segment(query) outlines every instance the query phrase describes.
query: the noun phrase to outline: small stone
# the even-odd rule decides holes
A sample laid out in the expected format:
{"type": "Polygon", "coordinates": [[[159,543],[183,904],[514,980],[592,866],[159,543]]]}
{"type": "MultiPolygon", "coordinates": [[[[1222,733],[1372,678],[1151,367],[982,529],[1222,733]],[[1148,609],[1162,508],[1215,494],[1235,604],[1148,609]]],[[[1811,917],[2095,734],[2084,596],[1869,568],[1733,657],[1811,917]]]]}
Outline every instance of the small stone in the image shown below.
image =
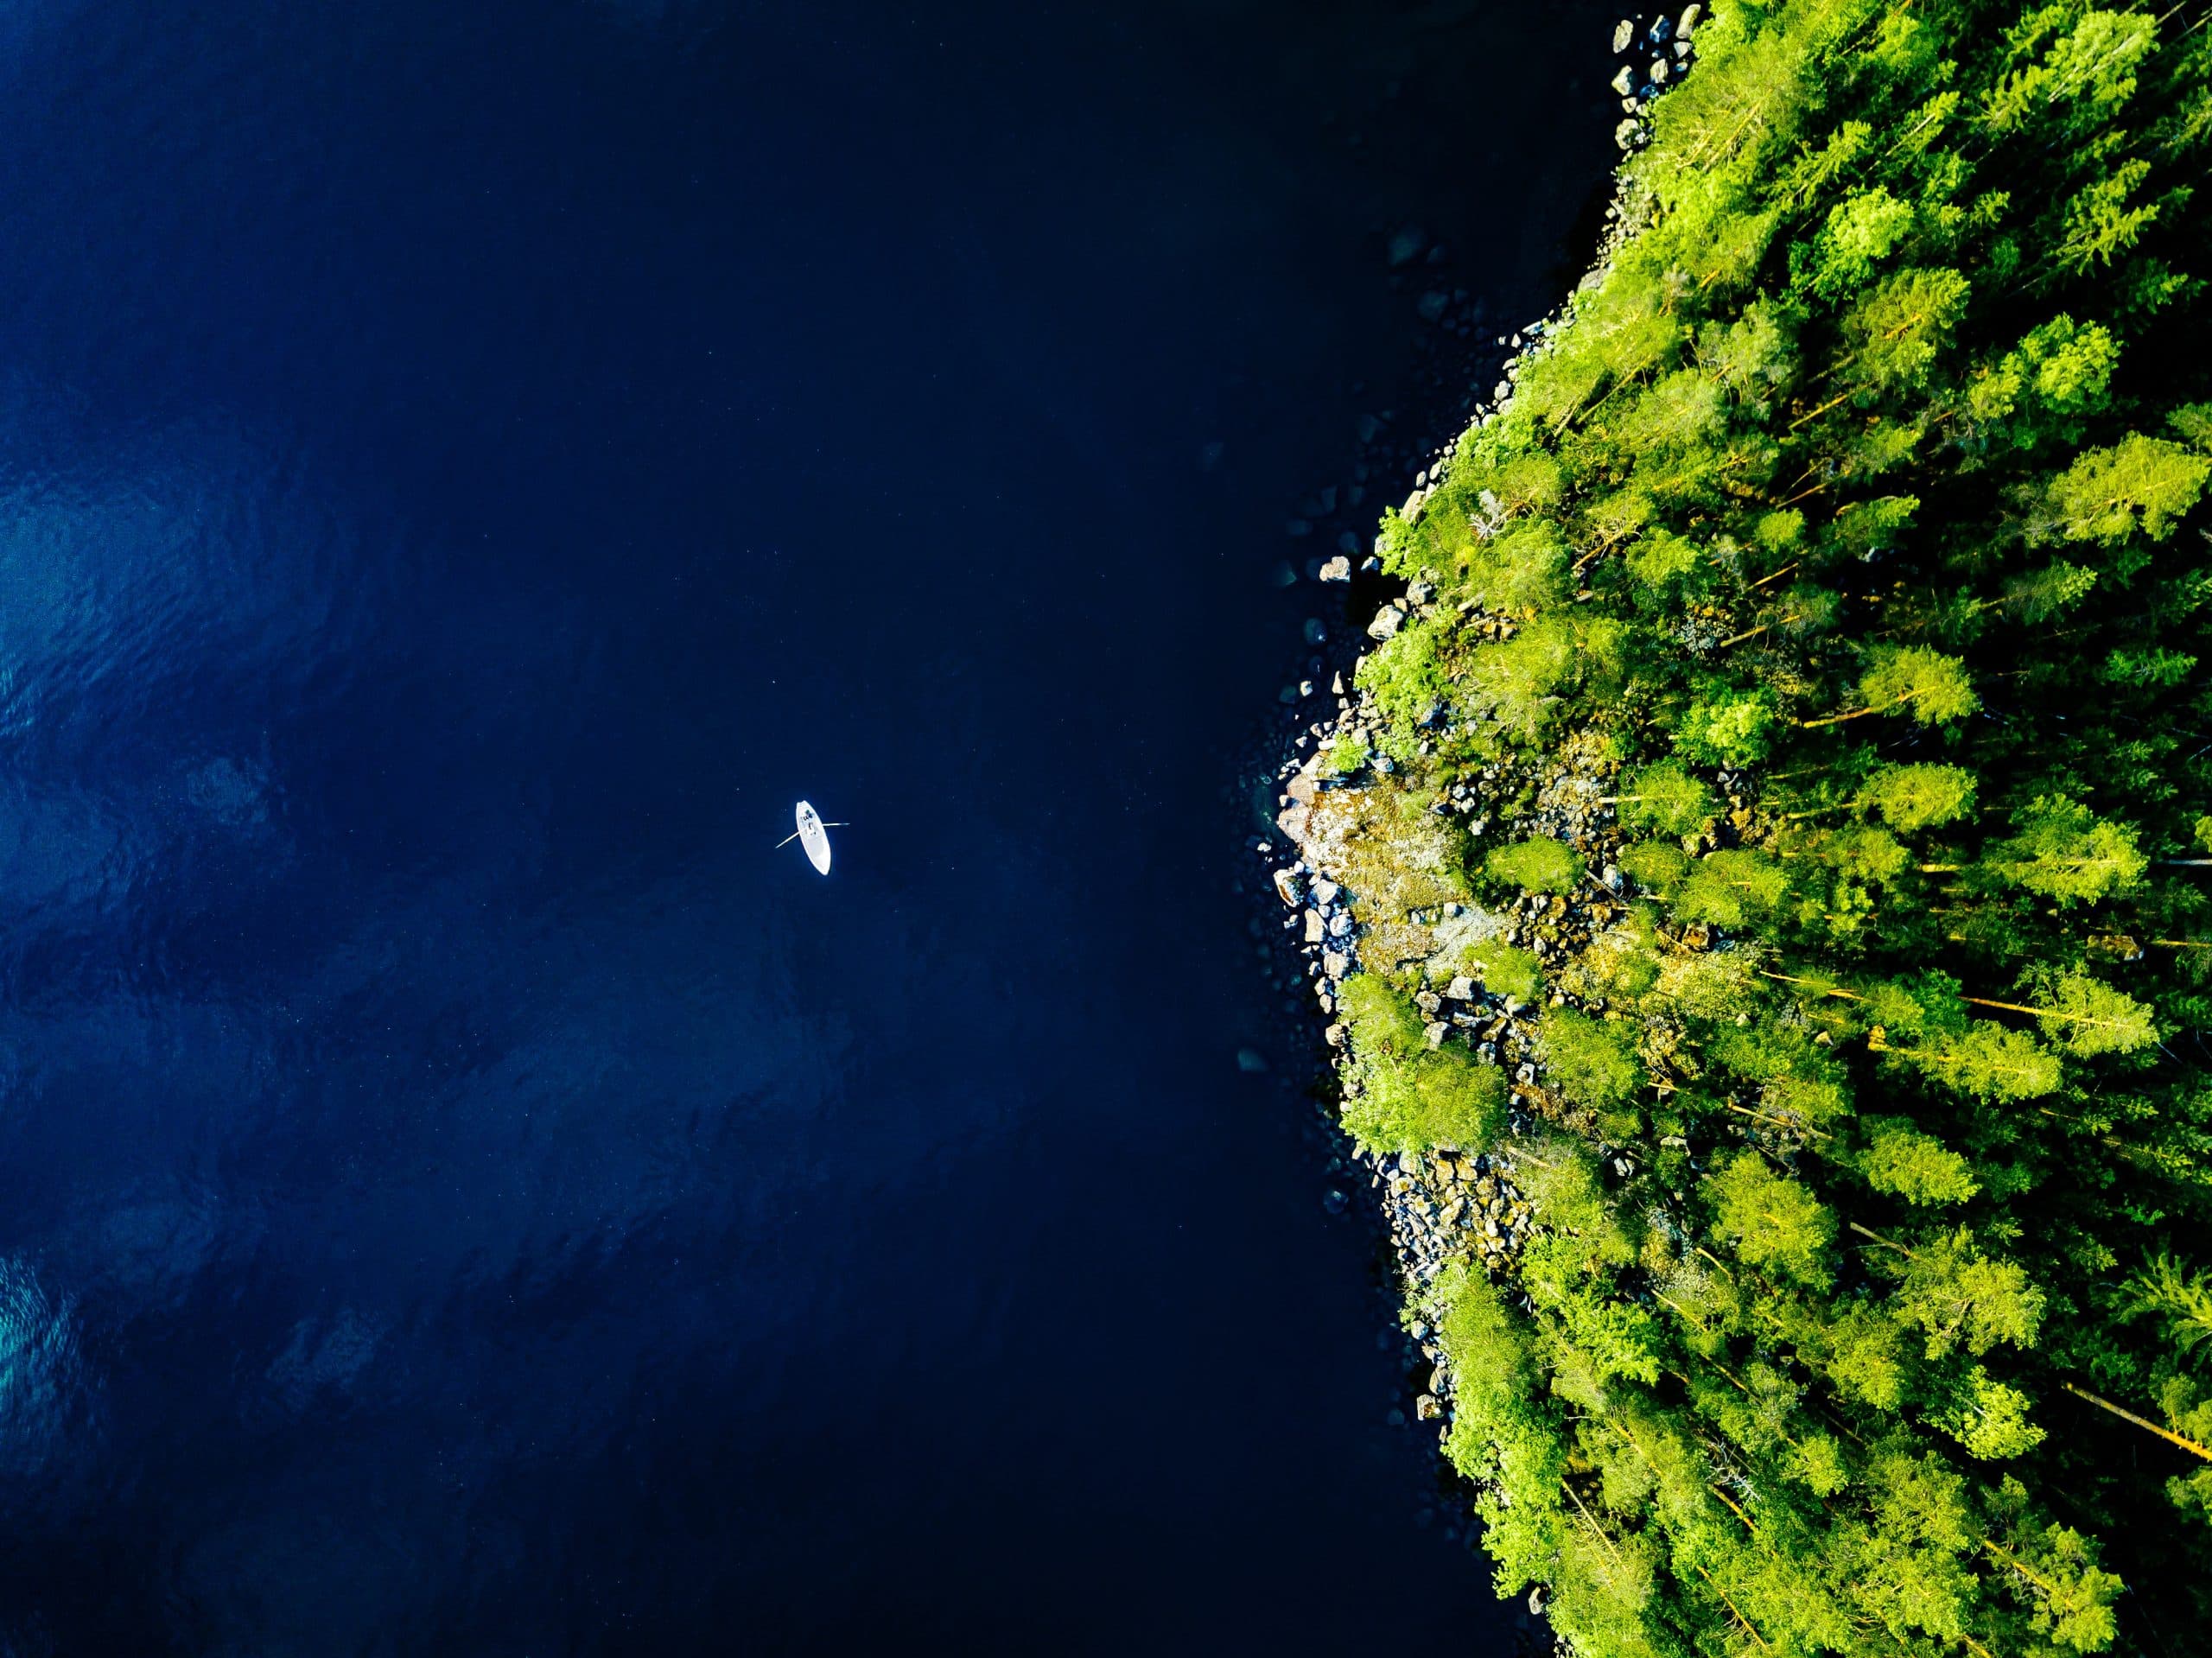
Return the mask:
{"type": "Polygon", "coordinates": [[[1368,636],[1379,641],[1388,640],[1398,632],[1406,618],[1407,611],[1402,601],[1394,600],[1380,611],[1366,629],[1368,636]]]}
{"type": "Polygon", "coordinates": [[[1443,1408],[1440,1401],[1432,1394],[1425,1393],[1418,1396],[1415,1402],[1415,1413],[1418,1420],[1425,1421],[1435,1420],[1441,1416],[1443,1408]]]}
{"type": "Polygon", "coordinates": [[[1332,981],[1341,981],[1350,970],[1351,963],[1348,955],[1342,951],[1330,950],[1324,953],[1322,959],[1323,970],[1325,976],[1332,981]]]}
{"type": "Polygon", "coordinates": [[[1287,906],[1296,907],[1301,901],[1300,882],[1296,873],[1287,867],[1274,870],[1272,881],[1282,902],[1287,906]]]}
{"type": "Polygon", "coordinates": [[[1612,49],[1617,54],[1627,52],[1634,41],[1635,27],[1632,20],[1622,19],[1618,22],[1613,36],[1612,49]]]}
{"type": "Polygon", "coordinates": [[[1319,905],[1325,905],[1334,903],[1342,890],[1336,883],[1322,877],[1313,882],[1312,891],[1314,900],[1319,905]]]}
{"type": "Polygon", "coordinates": [[[1331,921],[1328,930],[1330,936],[1340,939],[1349,937],[1354,930],[1355,924],[1351,916],[1346,913],[1340,913],[1331,921]]]}
{"type": "Polygon", "coordinates": [[[1317,943],[1323,942],[1325,937],[1325,922],[1319,911],[1308,908],[1304,913],[1304,938],[1306,943],[1317,943]]]}
{"type": "Polygon", "coordinates": [[[1432,1050],[1438,1049],[1450,1029],[1449,1023],[1438,1020],[1426,1026],[1424,1031],[1427,1046],[1432,1050]]]}
{"type": "Polygon", "coordinates": [[[1324,562],[1319,568],[1317,579],[1325,582],[1346,582],[1351,579],[1351,569],[1350,557],[1340,554],[1324,562]]]}
{"type": "Polygon", "coordinates": [[[1238,1051],[1236,1057],[1239,1070],[1248,1074],[1265,1073],[1268,1068],[1265,1059],[1255,1049],[1243,1048],[1238,1051]]]}

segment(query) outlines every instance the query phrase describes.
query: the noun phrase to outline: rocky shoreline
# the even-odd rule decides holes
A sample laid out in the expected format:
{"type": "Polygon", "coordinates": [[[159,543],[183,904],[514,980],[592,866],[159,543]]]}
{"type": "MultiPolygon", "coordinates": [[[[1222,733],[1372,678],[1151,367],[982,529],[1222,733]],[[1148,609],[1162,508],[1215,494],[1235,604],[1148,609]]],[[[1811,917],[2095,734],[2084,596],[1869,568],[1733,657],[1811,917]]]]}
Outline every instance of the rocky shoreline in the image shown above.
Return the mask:
{"type": "MultiPolygon", "coordinates": [[[[1391,969],[1426,963],[1432,986],[1415,996],[1432,1048],[1456,1039],[1504,1069],[1512,1084],[1511,1128],[1516,1137],[1561,1113],[1561,1101],[1546,1086],[1533,1045],[1538,1008],[1486,990],[1458,964],[1467,947],[1491,940],[1532,953],[1548,967],[1575,952],[1625,908],[1623,879],[1607,854],[1614,849],[1604,760],[1567,744],[1538,777],[1494,767],[1431,803],[1424,819],[1408,823],[1392,806],[1390,781],[1400,768],[1377,745],[1381,722],[1356,679],[1362,656],[1338,650],[1335,661],[1308,660],[1306,679],[1283,693],[1287,706],[1319,697],[1319,677],[1327,671],[1335,713],[1295,730],[1276,772],[1272,835],[1254,842],[1304,965],[1332,1054],[1344,1051],[1347,1032],[1337,1018],[1338,987],[1364,964],[1391,969]],[[1506,912],[1470,904],[1438,878],[1449,832],[1478,835],[1512,803],[1534,798],[1517,818],[1592,854],[1586,892],[1529,897],[1506,912]]],[[[1365,1177],[1387,1231],[1414,1380],[1413,1417],[1450,1436],[1452,1381],[1431,1337],[1437,1280],[1456,1263],[1509,1284],[1533,1224],[1532,1206],[1514,1181],[1510,1155],[1447,1151],[1363,1153],[1348,1147],[1331,1168],[1365,1177]]],[[[1654,53],[1650,64],[1624,66],[1614,84],[1625,111],[1615,140],[1626,151],[1643,142],[1643,111],[1688,68],[1699,5],[1674,16],[1622,20],[1612,40],[1616,54],[1654,53]]],[[[1381,594],[1363,634],[1375,645],[1390,639],[1409,617],[1436,614],[1434,587],[1419,580],[1395,592],[1378,576],[1380,559],[1348,537],[1308,575],[1351,586],[1345,609],[1381,594]]],[[[1618,187],[1585,287],[1601,276],[1638,213],[1630,193],[1618,187]]],[[[1400,516],[1416,518],[1448,465],[1448,441],[1416,471],[1400,516]]],[[[1480,424],[1510,398],[1518,368],[1510,361],[1489,402],[1467,411],[1480,424]]],[[[1497,342],[1516,353],[1540,348],[1552,321],[1546,318],[1497,342]]],[[[1465,612],[1461,624],[1485,637],[1511,638],[1513,620],[1465,612]]],[[[1356,1093],[1357,1080],[1338,1070],[1337,1099],[1356,1093]]],[[[1339,1210],[1351,1199],[1332,1189],[1328,1205],[1339,1210]]]]}

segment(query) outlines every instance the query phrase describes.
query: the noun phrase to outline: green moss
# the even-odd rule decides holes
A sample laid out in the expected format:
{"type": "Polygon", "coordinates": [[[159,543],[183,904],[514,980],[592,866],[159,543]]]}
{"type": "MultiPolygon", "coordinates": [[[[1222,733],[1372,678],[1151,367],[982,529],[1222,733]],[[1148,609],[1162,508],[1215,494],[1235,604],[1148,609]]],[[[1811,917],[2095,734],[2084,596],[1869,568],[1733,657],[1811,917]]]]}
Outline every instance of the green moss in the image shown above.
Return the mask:
{"type": "Polygon", "coordinates": [[[1540,1000],[1543,992],[1543,978],[1540,959],[1532,952],[1507,943],[1498,939],[1490,939],[1468,948],[1467,963],[1479,974],[1484,988],[1495,995],[1531,1005],[1540,1000]]]}
{"type": "Polygon", "coordinates": [[[1586,866],[1581,855],[1560,842],[1546,838],[1534,838],[1491,850],[1485,858],[1484,871],[1491,880],[1538,893],[1563,893],[1570,890],[1581,880],[1586,866]]]}

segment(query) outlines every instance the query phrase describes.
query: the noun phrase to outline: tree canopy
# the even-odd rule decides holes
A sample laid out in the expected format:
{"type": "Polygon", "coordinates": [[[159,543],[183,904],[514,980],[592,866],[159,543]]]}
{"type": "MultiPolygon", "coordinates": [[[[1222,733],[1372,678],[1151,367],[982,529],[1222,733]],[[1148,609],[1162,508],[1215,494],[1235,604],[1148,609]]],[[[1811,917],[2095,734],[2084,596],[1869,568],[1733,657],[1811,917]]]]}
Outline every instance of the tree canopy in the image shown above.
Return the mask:
{"type": "Polygon", "coordinates": [[[1518,363],[1511,397],[1468,429],[1419,509],[1385,521],[1386,568],[1435,592],[1359,675],[1396,788],[1464,811],[1465,890],[1550,929],[1488,939],[1457,965],[1499,1020],[1480,1043],[1417,1012],[1425,970],[1375,961],[1347,984],[1347,1125],[1370,1149],[1485,1151],[1534,1209],[1534,1234],[1495,1272],[1469,1253],[1426,1293],[1453,1389],[1446,1452],[1476,1483],[1501,1592],[1548,1585],[1554,1628],[1585,1658],[1816,1653],[1987,1657],[2212,1650],[2212,1076],[2202,1040],[2212,975],[2212,336],[2203,293],[2211,268],[2212,27],[2201,0],[2157,9],[2069,0],[1726,0],[1696,32],[1696,67],[1651,107],[1604,263],[1518,363]]]}

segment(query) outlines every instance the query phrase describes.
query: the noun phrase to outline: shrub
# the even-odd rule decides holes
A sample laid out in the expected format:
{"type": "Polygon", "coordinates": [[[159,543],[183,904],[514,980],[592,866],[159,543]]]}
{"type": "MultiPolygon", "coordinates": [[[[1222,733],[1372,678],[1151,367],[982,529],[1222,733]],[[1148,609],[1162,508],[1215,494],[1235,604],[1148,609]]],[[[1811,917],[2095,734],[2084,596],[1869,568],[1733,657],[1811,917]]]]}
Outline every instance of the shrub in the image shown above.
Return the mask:
{"type": "Polygon", "coordinates": [[[1484,871],[1492,880],[1539,893],[1562,893],[1571,890],[1581,880],[1586,866],[1581,855],[1560,842],[1546,838],[1534,838],[1491,850],[1485,860],[1484,871]]]}

